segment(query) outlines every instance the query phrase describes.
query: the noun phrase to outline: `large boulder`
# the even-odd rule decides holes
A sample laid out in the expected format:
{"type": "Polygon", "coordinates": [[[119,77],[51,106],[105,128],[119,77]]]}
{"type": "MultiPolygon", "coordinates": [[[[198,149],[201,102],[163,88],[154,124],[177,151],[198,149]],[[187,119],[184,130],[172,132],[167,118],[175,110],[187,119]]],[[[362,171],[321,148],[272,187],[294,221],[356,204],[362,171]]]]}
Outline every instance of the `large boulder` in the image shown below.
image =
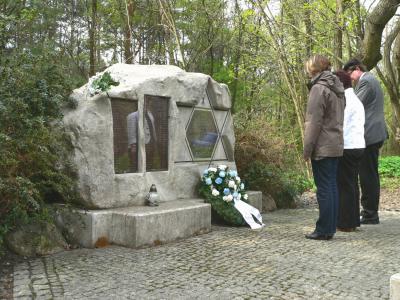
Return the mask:
{"type": "Polygon", "coordinates": [[[32,224],[22,225],[8,233],[5,238],[6,244],[10,250],[22,256],[32,257],[39,255],[47,255],[56,253],[68,248],[68,245],[54,224],[45,222],[30,223],[32,224]]]}
{"type": "Polygon", "coordinates": [[[145,204],[145,197],[152,183],[156,184],[161,201],[172,201],[178,199],[188,199],[197,197],[197,186],[202,171],[215,161],[229,165],[232,169],[236,168],[233,155],[235,139],[233,129],[233,120],[230,112],[231,104],[229,91],[226,85],[217,83],[208,75],[197,73],[190,73],[174,66],[116,64],[104,70],[120,83],[108,91],[93,96],[89,94],[88,84],[74,91],[71,96],[77,104],[77,108],[65,110],[63,120],[66,131],[70,136],[74,150],[72,160],[78,169],[78,186],[82,201],[81,206],[91,209],[125,207],[145,204]],[[115,100],[132,102],[137,106],[138,118],[143,118],[146,96],[168,98],[168,147],[167,170],[149,172],[145,171],[145,147],[139,144],[144,142],[144,127],[138,124],[138,172],[119,174],[115,171],[114,156],[115,151],[113,126],[117,114],[113,115],[113,104],[115,100]],[[198,132],[200,126],[189,126],[197,116],[204,117],[204,113],[209,115],[210,123],[215,123],[215,132],[218,138],[211,157],[201,160],[194,158],[187,139],[187,131],[189,127],[198,132]]]}

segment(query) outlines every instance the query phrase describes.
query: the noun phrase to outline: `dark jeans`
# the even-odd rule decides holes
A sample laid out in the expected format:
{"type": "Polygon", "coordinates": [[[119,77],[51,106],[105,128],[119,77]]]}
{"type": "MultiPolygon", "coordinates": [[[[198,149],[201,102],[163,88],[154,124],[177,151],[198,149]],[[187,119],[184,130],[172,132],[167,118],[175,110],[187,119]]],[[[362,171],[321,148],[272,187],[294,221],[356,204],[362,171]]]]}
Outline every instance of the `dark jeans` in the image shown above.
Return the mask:
{"type": "Polygon", "coordinates": [[[337,227],[342,228],[354,228],[360,226],[360,203],[358,185],[358,180],[359,164],[365,149],[344,149],[343,156],[339,158],[337,181],[339,196],[339,201],[338,220],[337,227]]]}
{"type": "Polygon", "coordinates": [[[370,145],[368,145],[365,150],[360,162],[359,172],[359,176],[361,189],[361,202],[363,209],[361,215],[366,219],[371,219],[373,220],[378,218],[378,212],[380,192],[380,182],[378,170],[378,166],[379,150],[382,146],[384,142],[381,142],[370,145]]]}
{"type": "Polygon", "coordinates": [[[317,199],[319,207],[319,217],[316,223],[316,227],[315,232],[322,234],[332,235],[336,232],[336,228],[338,211],[338,202],[337,177],[338,157],[331,157],[318,160],[311,160],[314,180],[317,188],[317,199]]]}

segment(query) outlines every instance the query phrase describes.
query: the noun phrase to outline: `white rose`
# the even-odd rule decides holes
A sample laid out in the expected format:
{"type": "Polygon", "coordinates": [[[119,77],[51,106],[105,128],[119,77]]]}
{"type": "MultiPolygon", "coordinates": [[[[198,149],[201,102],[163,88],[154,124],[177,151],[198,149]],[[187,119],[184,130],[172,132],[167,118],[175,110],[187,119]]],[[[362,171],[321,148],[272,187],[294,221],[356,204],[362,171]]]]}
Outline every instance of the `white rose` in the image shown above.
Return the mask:
{"type": "Polygon", "coordinates": [[[228,167],[225,165],[219,165],[218,168],[223,171],[228,167]]]}
{"type": "Polygon", "coordinates": [[[214,189],[212,191],[212,195],[214,196],[218,196],[220,194],[218,190],[214,189]]]}
{"type": "Polygon", "coordinates": [[[231,202],[233,200],[233,196],[232,195],[228,195],[223,197],[223,201],[227,202],[231,202]]]}
{"type": "Polygon", "coordinates": [[[243,197],[246,201],[248,199],[248,195],[246,194],[245,193],[243,197]]]}
{"type": "Polygon", "coordinates": [[[235,178],[238,184],[239,183],[241,182],[241,180],[239,176],[235,176],[237,177],[235,178]]]}
{"type": "Polygon", "coordinates": [[[234,188],[235,184],[236,183],[232,180],[231,179],[228,183],[228,185],[230,188],[234,188]]]}
{"type": "Polygon", "coordinates": [[[212,172],[217,172],[217,169],[213,167],[211,167],[207,169],[209,170],[207,171],[212,172]]]}

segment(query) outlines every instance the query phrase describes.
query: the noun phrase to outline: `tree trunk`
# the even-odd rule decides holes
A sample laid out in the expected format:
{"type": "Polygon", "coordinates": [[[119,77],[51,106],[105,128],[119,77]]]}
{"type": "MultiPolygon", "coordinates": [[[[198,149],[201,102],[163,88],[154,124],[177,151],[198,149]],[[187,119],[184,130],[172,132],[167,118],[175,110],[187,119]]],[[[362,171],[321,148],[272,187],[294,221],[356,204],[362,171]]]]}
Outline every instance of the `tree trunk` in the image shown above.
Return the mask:
{"type": "Polygon", "coordinates": [[[97,24],[96,20],[97,18],[97,0],[92,0],[91,3],[92,4],[91,9],[91,17],[89,33],[89,76],[93,76],[96,72],[96,66],[95,68],[96,58],[96,43],[95,39],[97,24]]]}
{"type": "MultiPolygon", "coordinates": [[[[355,9],[356,29],[356,49],[361,49],[362,47],[362,41],[364,38],[363,21],[361,15],[361,9],[360,2],[359,0],[355,0],[354,7],[355,5],[355,9]]],[[[349,57],[352,57],[351,48],[350,46],[349,48],[350,53],[349,57]]]]}
{"type": "MultiPolygon", "coordinates": [[[[392,50],[393,51],[392,58],[393,65],[392,65],[394,73],[398,82],[400,81],[400,36],[400,32],[395,36],[394,46],[392,50]]],[[[400,23],[400,20],[398,20],[398,23],[400,23]]]]}
{"type": "Polygon", "coordinates": [[[334,43],[333,47],[334,53],[333,66],[336,70],[341,68],[342,64],[343,52],[342,54],[343,40],[343,7],[342,0],[336,0],[336,7],[335,24],[334,43]]]}
{"type": "Polygon", "coordinates": [[[124,31],[124,55],[125,63],[130,64],[134,63],[133,62],[132,39],[132,26],[133,22],[132,21],[135,7],[133,1],[134,0],[125,0],[126,16],[126,21],[124,31]]]}
{"type": "Polygon", "coordinates": [[[383,72],[377,67],[378,74],[385,86],[387,90],[390,99],[392,111],[393,113],[390,128],[394,138],[395,138],[396,144],[399,144],[400,132],[400,104],[399,99],[400,95],[399,88],[399,74],[398,69],[399,65],[398,54],[400,43],[400,19],[391,31],[386,37],[385,44],[383,54],[383,64],[384,68],[383,72]],[[393,48],[393,55],[392,52],[392,48],[393,42],[395,45],[393,48]]]}
{"type": "MultiPolygon", "coordinates": [[[[256,71],[257,73],[257,67],[255,64],[251,73],[250,88],[250,100],[254,99],[254,92],[259,86],[257,80],[256,71]]],[[[260,42],[259,29],[256,29],[255,42],[254,46],[253,44],[254,50],[254,56],[256,56],[257,57],[259,52],[260,46],[260,42]]],[[[262,17],[260,16],[258,19],[258,24],[257,28],[261,28],[262,21],[262,17]]]]}
{"type": "Polygon", "coordinates": [[[362,50],[363,62],[369,70],[375,67],[382,57],[380,52],[382,36],[383,31],[386,25],[396,12],[397,7],[400,3],[400,0],[381,0],[373,10],[368,16],[366,22],[365,33],[362,50]]]}
{"type": "Polygon", "coordinates": [[[239,72],[239,68],[241,57],[241,49],[243,30],[243,22],[241,14],[241,10],[239,4],[237,0],[235,0],[235,12],[237,16],[238,20],[237,26],[238,30],[238,36],[236,41],[236,45],[235,52],[233,60],[234,76],[232,86],[232,111],[234,114],[235,110],[235,104],[237,95],[237,91],[239,72]]]}
{"type": "Polygon", "coordinates": [[[167,49],[167,52],[169,60],[169,64],[174,65],[178,65],[176,60],[175,57],[174,51],[171,40],[172,41],[174,39],[172,39],[170,31],[166,31],[165,33],[165,37],[166,41],[165,41],[167,49]]]}
{"type": "Polygon", "coordinates": [[[313,33],[312,31],[311,12],[310,8],[308,8],[308,3],[309,5],[310,0],[305,0],[304,2],[304,6],[306,6],[305,10],[304,11],[304,21],[306,32],[306,57],[310,57],[312,55],[313,49],[313,43],[312,39],[313,33]]]}
{"type": "MultiPolygon", "coordinates": [[[[174,38],[177,51],[181,57],[181,67],[186,70],[187,65],[186,62],[185,54],[181,46],[180,36],[179,36],[177,27],[176,26],[175,22],[174,17],[172,14],[172,9],[168,0],[158,0],[162,22],[162,23],[166,29],[170,32],[173,37],[174,38]]],[[[175,56],[175,61],[178,62],[177,58],[175,56]]]]}
{"type": "Polygon", "coordinates": [[[302,96],[298,91],[296,83],[299,79],[297,75],[291,72],[289,63],[286,55],[286,51],[282,45],[280,38],[276,33],[280,29],[273,28],[274,24],[264,9],[263,4],[261,0],[255,0],[256,4],[260,9],[260,11],[266,23],[268,32],[270,34],[272,43],[278,55],[277,57],[277,61],[282,72],[283,78],[288,87],[289,91],[290,97],[293,102],[297,119],[297,123],[299,127],[302,140],[304,141],[304,116],[303,105],[302,105],[305,101],[302,96]]]}

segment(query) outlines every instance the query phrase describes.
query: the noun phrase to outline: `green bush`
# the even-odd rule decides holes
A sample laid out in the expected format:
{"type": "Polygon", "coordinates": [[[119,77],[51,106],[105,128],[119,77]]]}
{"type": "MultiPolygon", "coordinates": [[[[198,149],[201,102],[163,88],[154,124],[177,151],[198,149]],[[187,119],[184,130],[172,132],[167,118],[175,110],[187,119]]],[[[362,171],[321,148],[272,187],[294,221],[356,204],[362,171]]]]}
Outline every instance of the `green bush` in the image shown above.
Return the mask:
{"type": "Polygon", "coordinates": [[[400,157],[398,156],[386,156],[384,157],[380,157],[379,162],[379,171],[381,184],[381,188],[394,189],[398,189],[400,185],[400,157]]]}
{"type": "Polygon", "coordinates": [[[45,205],[46,202],[60,201],[65,202],[74,201],[77,197],[74,178],[75,173],[68,161],[69,142],[61,129],[60,122],[62,117],[61,108],[69,103],[68,97],[71,87],[63,69],[57,63],[57,57],[49,55],[34,56],[28,52],[20,55],[1,57],[0,80],[0,225],[0,245],[5,234],[18,224],[28,222],[33,219],[49,220],[49,212],[45,205]]]}
{"type": "Polygon", "coordinates": [[[387,156],[385,157],[380,157],[379,162],[379,172],[381,176],[386,177],[399,177],[400,179],[400,156],[387,156]]]}
{"type": "Polygon", "coordinates": [[[247,166],[243,178],[251,190],[259,190],[272,196],[275,201],[278,208],[295,208],[295,197],[308,189],[312,187],[312,183],[308,180],[299,176],[295,176],[287,172],[286,173],[272,165],[256,160],[252,162],[247,166]]]}
{"type": "MultiPolygon", "coordinates": [[[[312,188],[312,181],[308,179],[302,163],[299,159],[295,141],[290,142],[287,137],[274,126],[266,121],[264,115],[252,115],[251,121],[243,123],[235,122],[236,137],[235,154],[235,159],[238,170],[249,189],[254,190],[259,190],[266,194],[271,195],[274,199],[278,208],[295,208],[295,197],[308,189],[312,188]]],[[[241,120],[241,116],[236,115],[234,120],[241,120]]]]}

